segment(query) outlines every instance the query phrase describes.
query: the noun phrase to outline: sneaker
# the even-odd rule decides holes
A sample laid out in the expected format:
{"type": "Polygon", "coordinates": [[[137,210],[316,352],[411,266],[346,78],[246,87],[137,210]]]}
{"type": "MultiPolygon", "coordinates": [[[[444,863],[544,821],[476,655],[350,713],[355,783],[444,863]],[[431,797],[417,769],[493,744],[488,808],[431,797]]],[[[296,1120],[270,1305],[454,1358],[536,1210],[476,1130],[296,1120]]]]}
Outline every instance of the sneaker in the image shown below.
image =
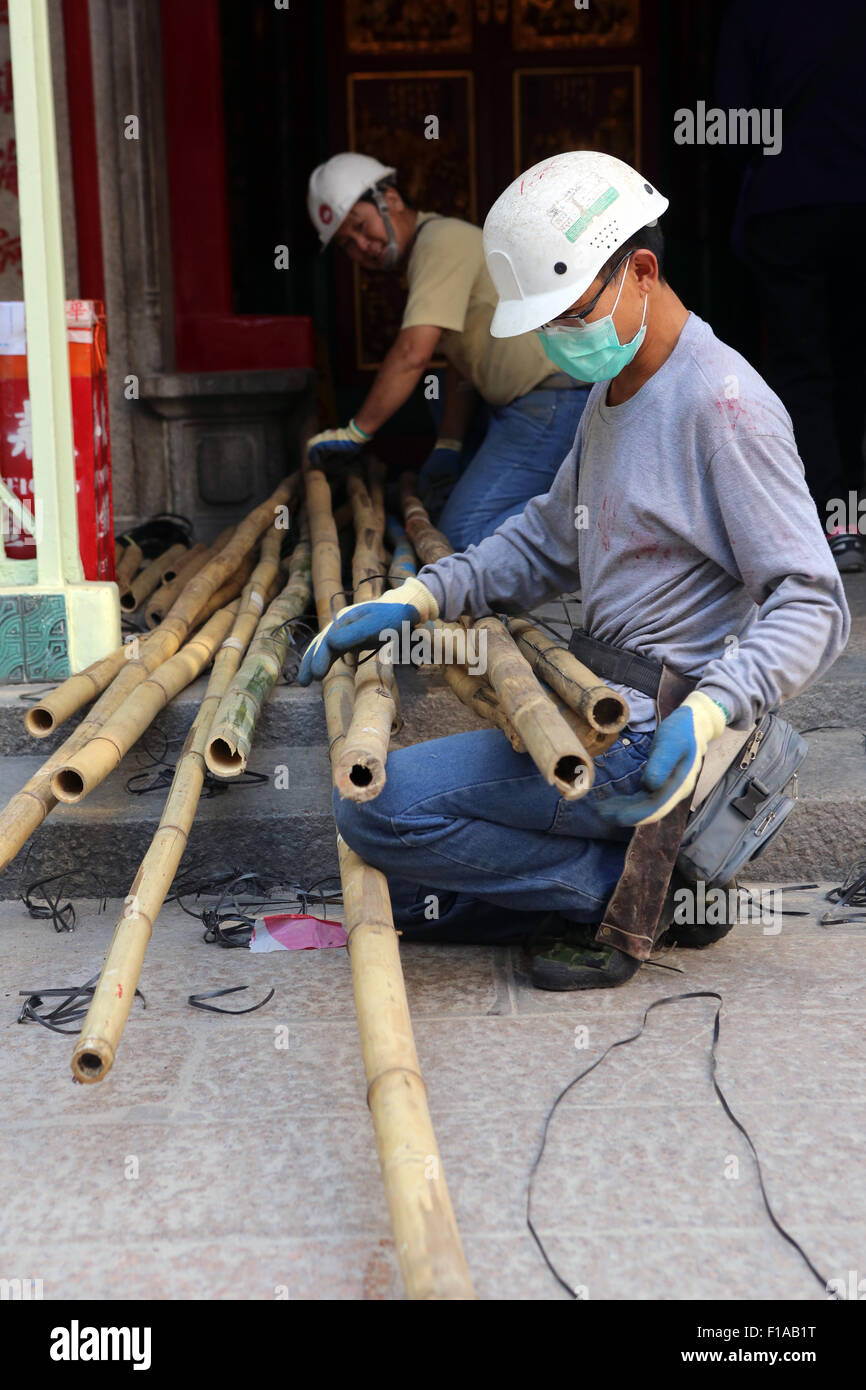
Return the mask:
{"type": "Polygon", "coordinates": [[[615,987],[627,981],[637,972],[642,962],[615,948],[596,944],[593,938],[597,927],[593,925],[581,926],[573,924],[562,939],[531,955],[529,975],[532,983],[536,988],[554,991],[567,991],[615,987]]]}
{"type": "Polygon", "coordinates": [[[838,569],[842,573],[863,571],[866,567],[866,548],[863,537],[859,533],[841,531],[828,537],[829,545],[837,564],[838,569]]]}

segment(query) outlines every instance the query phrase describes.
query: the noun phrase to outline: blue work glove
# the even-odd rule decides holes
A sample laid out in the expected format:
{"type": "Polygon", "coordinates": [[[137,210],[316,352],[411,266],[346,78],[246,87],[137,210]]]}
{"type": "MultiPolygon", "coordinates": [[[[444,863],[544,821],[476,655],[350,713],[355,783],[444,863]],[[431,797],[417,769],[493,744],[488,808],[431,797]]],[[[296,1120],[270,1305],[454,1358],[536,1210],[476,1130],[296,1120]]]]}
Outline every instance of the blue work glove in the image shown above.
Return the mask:
{"type": "Polygon", "coordinates": [[[417,487],[418,496],[431,517],[437,517],[461,476],[460,459],[462,444],[460,440],[440,438],[419,472],[417,487]]]}
{"type": "Polygon", "coordinates": [[[597,802],[597,810],[604,819],[616,826],[634,826],[652,823],[661,819],[692,792],[697,782],[702,762],[710,742],[725,730],[728,715],[721,705],[700,691],[694,691],[658,726],[642,775],[643,790],[629,796],[617,796],[597,802]]]}
{"type": "Polygon", "coordinates": [[[386,631],[400,631],[403,621],[415,626],[438,616],[438,603],[424,584],[416,578],[409,578],[396,588],[374,600],[355,604],[343,609],[316,637],[306,651],[297,676],[299,685],[306,686],[314,679],[323,679],[336,659],[349,651],[379,649],[386,639],[381,635],[386,631]]]}
{"type": "Polygon", "coordinates": [[[350,420],[347,426],[323,431],[311,437],[308,442],[308,453],[311,465],[320,469],[325,459],[333,456],[348,461],[373,437],[364,432],[355,424],[354,420],[350,420]]]}

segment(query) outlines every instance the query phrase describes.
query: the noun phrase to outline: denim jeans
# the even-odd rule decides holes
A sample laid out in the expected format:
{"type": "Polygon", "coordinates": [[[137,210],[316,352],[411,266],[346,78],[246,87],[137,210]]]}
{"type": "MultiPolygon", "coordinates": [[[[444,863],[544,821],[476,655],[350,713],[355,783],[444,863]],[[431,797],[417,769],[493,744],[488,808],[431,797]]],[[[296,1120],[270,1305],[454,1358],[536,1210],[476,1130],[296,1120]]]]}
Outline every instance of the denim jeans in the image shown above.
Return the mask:
{"type": "Polygon", "coordinates": [[[558,468],[571,449],[590,387],[558,390],[537,390],[518,398],[507,406],[489,409],[490,422],[485,436],[446,503],[437,524],[448,537],[455,550],[460,551],[489,535],[508,517],[521,512],[531,497],[548,492],[558,468]]]}
{"type": "Polygon", "coordinates": [[[607,753],[595,760],[595,784],[583,798],[568,802],[543,780],[528,754],[517,754],[500,730],[480,730],[437,739],[392,752],[387,761],[387,783],[379,797],[361,805],[334,795],[334,813],[339,831],[348,845],[388,878],[396,926],[411,940],[502,942],[526,937],[544,914],[553,911],[575,922],[599,922],[620,875],[631,830],[614,830],[598,815],[597,804],[606,797],[637,791],[653,735],[627,730],[607,753]]]}

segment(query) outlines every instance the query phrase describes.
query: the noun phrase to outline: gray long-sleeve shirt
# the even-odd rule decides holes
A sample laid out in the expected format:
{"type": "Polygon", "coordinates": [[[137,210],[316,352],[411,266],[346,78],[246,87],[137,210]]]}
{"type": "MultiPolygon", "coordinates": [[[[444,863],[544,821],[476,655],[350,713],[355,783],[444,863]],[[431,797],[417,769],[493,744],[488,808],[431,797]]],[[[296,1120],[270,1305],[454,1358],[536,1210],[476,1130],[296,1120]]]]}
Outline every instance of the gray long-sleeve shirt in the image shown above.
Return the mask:
{"type": "MultiPolygon", "coordinates": [[[[806,485],[789,417],[780,400],[742,357],[717,339],[708,324],[691,313],[670,356],[633,398],[613,408],[605,403],[608,383],[598,383],[590,394],[574,444],[546,494],[535,498],[481,543],[419,570],[445,618],[526,609],[583,584],[583,622],[590,634],[699,678],[699,688],[727,708],[734,728],[743,728],[811,683],[828,669],[848,640],[850,618],[840,577],[806,485]]],[[[655,718],[652,700],[621,686],[630,702],[633,729],[651,728],[655,718]]]]}

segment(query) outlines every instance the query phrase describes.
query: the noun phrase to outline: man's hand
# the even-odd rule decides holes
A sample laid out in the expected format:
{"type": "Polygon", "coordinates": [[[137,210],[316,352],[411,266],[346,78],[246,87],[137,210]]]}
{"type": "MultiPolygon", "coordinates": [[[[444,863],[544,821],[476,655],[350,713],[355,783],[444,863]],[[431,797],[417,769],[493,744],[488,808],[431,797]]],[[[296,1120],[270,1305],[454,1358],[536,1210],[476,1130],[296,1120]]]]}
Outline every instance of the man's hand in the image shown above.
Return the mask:
{"type": "Polygon", "coordinates": [[[351,419],[347,426],[321,432],[311,437],[308,443],[308,452],[312,466],[320,468],[327,457],[333,456],[348,461],[372,438],[357,426],[351,419]]]}
{"type": "Polygon", "coordinates": [[[460,476],[460,453],[463,445],[460,440],[440,438],[421,468],[418,478],[418,495],[432,519],[436,520],[460,476]]]}
{"type": "Polygon", "coordinates": [[[421,581],[413,577],[377,599],[352,605],[342,610],[333,621],[322,630],[306,650],[298,675],[298,684],[308,686],[313,679],[322,679],[336,659],[349,651],[378,649],[384,642],[383,631],[399,630],[402,623],[407,621],[414,626],[438,616],[438,605],[434,597],[421,581]]]}
{"type": "Polygon", "coordinates": [[[650,824],[661,819],[694,790],[708,744],[723,732],[727,721],[726,713],[716,701],[699,691],[695,691],[658,726],[642,776],[643,790],[629,796],[616,797],[596,803],[599,814],[612,824],[622,826],[650,824]]]}

